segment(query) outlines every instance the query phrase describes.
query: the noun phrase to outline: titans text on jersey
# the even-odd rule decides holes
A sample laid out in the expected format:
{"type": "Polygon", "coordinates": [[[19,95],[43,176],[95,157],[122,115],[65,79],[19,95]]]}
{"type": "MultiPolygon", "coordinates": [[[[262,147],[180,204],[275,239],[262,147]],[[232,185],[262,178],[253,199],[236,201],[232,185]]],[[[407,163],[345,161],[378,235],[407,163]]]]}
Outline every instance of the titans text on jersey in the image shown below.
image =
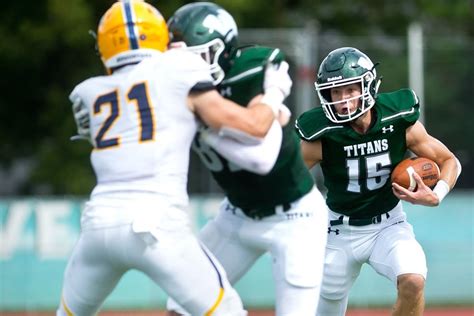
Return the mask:
{"type": "Polygon", "coordinates": [[[381,139],[377,140],[358,144],[345,146],[343,148],[346,153],[346,157],[354,157],[366,155],[370,155],[375,153],[379,153],[388,150],[388,139],[381,139]]]}

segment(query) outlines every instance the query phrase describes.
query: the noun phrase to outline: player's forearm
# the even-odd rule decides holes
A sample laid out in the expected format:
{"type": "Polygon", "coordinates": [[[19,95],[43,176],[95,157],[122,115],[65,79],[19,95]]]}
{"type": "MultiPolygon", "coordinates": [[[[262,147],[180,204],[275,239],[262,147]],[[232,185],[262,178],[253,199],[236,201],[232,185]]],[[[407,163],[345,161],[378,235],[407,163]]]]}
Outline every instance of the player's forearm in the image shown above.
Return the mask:
{"type": "Polygon", "coordinates": [[[450,189],[452,189],[455,185],[458,177],[461,172],[461,164],[460,164],[458,159],[453,155],[448,159],[444,161],[439,165],[440,167],[440,180],[444,181],[448,184],[450,189]]]}
{"type": "Polygon", "coordinates": [[[211,127],[217,130],[226,127],[239,130],[250,135],[261,138],[265,136],[271,125],[275,117],[275,112],[269,105],[263,104],[257,104],[249,108],[246,108],[226,99],[222,98],[215,90],[210,91],[190,96],[190,101],[193,105],[193,109],[207,126],[211,127]]]}
{"type": "Polygon", "coordinates": [[[265,104],[260,103],[249,108],[239,107],[225,113],[220,116],[220,123],[218,129],[224,127],[236,129],[253,136],[261,138],[265,137],[275,118],[274,113],[270,107],[265,104]]]}
{"type": "Polygon", "coordinates": [[[263,137],[266,135],[273,123],[275,118],[274,112],[267,104],[259,103],[249,108],[249,120],[245,123],[249,123],[248,124],[247,128],[253,132],[247,131],[247,132],[255,136],[259,137],[263,137]]]}

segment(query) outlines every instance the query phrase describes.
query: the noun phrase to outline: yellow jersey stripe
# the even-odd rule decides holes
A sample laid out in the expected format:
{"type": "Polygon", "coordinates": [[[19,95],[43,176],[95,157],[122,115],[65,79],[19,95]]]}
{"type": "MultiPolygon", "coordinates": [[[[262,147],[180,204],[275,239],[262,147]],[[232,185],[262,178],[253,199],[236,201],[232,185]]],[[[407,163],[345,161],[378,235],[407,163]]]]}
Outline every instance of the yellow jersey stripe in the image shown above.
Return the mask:
{"type": "Polygon", "coordinates": [[[217,308],[222,300],[224,294],[224,290],[221,286],[218,297],[215,303],[211,308],[211,309],[206,312],[205,315],[206,316],[211,316],[217,308]]]}
{"type": "Polygon", "coordinates": [[[74,316],[74,315],[70,309],[68,307],[65,302],[63,297],[61,297],[61,302],[67,315],[70,316],[74,316]]]}
{"type": "Polygon", "coordinates": [[[223,298],[224,294],[224,287],[221,274],[220,273],[217,267],[207,252],[205,248],[201,247],[202,250],[207,257],[216,272],[219,283],[220,288],[218,297],[216,301],[210,309],[203,315],[208,316],[214,315],[213,314],[221,302],[223,298]]]}

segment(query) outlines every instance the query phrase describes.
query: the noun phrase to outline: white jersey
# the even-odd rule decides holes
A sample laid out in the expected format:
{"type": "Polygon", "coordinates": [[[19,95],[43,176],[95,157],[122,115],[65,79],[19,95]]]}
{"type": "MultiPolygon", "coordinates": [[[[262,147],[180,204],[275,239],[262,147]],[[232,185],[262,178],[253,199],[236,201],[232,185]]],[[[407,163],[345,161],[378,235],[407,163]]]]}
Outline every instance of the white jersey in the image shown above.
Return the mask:
{"type": "Polygon", "coordinates": [[[89,111],[92,140],[94,147],[91,154],[91,162],[97,178],[97,184],[92,193],[92,197],[125,193],[149,192],[165,197],[170,204],[179,205],[186,205],[188,200],[186,189],[190,146],[197,129],[197,120],[186,104],[190,89],[198,83],[212,83],[208,64],[197,55],[181,50],[174,49],[145,60],[140,63],[120,69],[109,76],[94,77],[79,84],[70,95],[72,101],[77,95],[83,100],[89,111]]]}

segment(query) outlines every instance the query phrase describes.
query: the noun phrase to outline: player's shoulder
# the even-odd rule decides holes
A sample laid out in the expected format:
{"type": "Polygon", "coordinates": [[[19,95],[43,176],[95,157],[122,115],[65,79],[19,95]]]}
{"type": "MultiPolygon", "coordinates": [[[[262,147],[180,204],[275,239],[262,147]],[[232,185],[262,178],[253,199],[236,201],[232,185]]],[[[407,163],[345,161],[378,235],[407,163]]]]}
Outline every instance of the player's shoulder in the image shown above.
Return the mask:
{"type": "Polygon", "coordinates": [[[233,56],[230,68],[227,72],[223,83],[234,80],[237,78],[254,75],[258,73],[263,73],[266,65],[269,63],[281,63],[285,58],[283,52],[277,48],[268,47],[256,45],[242,46],[236,51],[234,56],[233,56]]]}
{"type": "Polygon", "coordinates": [[[415,122],[419,117],[419,100],[415,92],[411,89],[401,89],[396,91],[387,93],[382,93],[378,94],[376,101],[378,113],[381,115],[381,121],[388,121],[400,119],[410,122],[415,122]]]}
{"type": "Polygon", "coordinates": [[[297,119],[295,123],[296,130],[301,138],[307,141],[314,141],[321,138],[325,135],[332,133],[344,128],[344,126],[340,124],[336,124],[329,121],[326,116],[324,112],[322,107],[316,107],[301,114],[297,119]]]}
{"type": "Polygon", "coordinates": [[[197,84],[201,84],[206,87],[213,86],[210,65],[199,55],[188,50],[179,48],[173,48],[143,61],[138,66],[140,72],[147,74],[147,76],[152,77],[158,76],[166,81],[170,84],[175,84],[187,89],[197,84]]]}
{"type": "Polygon", "coordinates": [[[69,96],[71,102],[74,98],[79,97],[83,98],[90,94],[94,94],[101,87],[102,87],[104,82],[110,81],[111,76],[109,75],[101,75],[92,77],[86,79],[75,86],[69,96]]]}

